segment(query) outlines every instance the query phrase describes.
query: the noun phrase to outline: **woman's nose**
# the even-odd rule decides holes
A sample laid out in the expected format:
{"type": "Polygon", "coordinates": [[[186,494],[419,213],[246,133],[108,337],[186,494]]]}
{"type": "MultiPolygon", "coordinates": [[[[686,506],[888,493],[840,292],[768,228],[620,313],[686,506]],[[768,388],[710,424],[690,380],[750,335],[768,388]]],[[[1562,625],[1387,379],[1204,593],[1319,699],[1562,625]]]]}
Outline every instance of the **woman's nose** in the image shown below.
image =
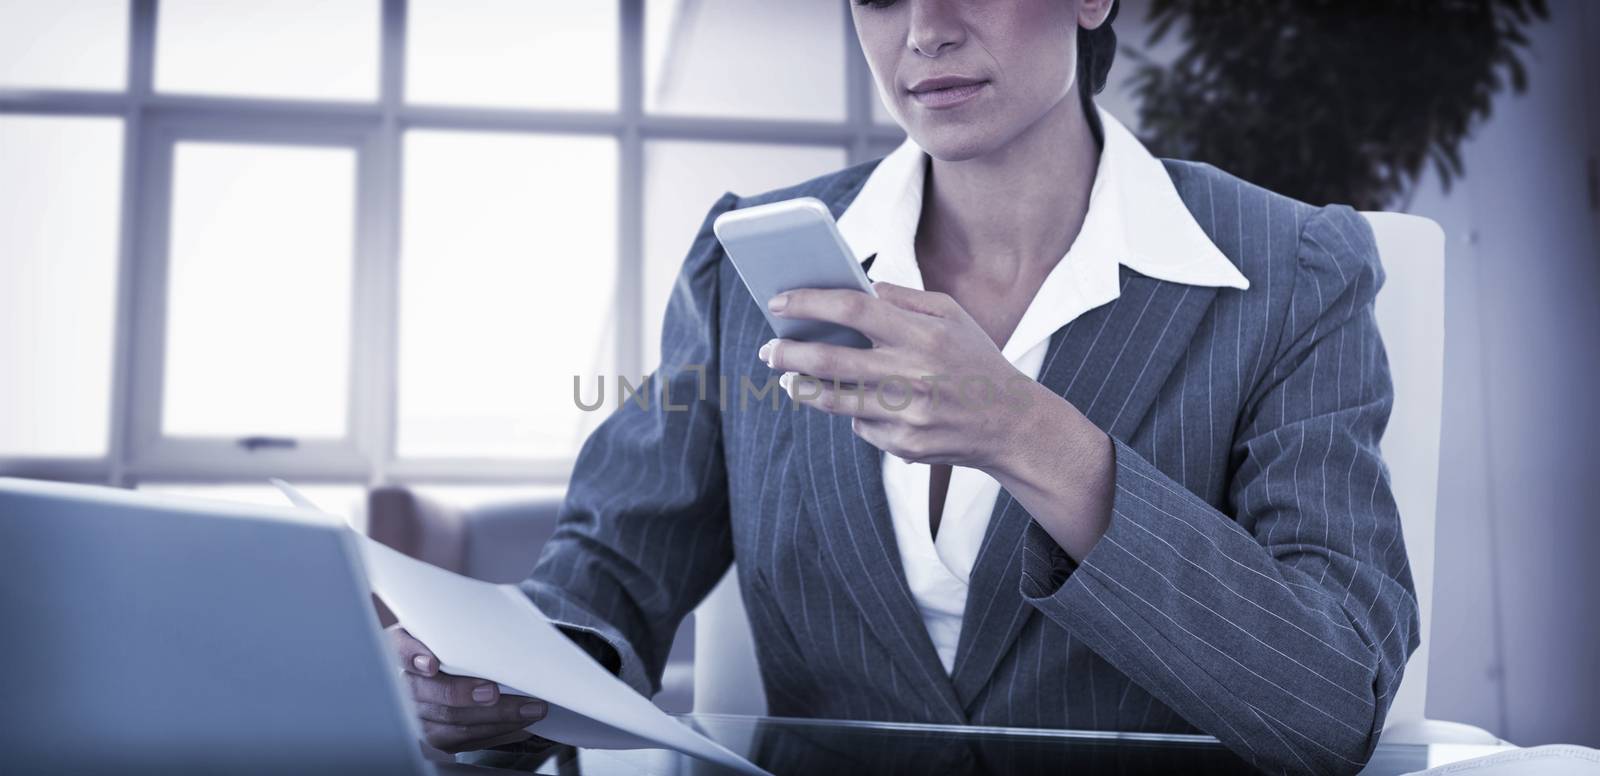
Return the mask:
{"type": "Polygon", "coordinates": [[[958,46],[964,37],[964,28],[958,13],[947,0],[912,0],[907,42],[908,48],[925,57],[938,57],[946,48],[958,46]]]}

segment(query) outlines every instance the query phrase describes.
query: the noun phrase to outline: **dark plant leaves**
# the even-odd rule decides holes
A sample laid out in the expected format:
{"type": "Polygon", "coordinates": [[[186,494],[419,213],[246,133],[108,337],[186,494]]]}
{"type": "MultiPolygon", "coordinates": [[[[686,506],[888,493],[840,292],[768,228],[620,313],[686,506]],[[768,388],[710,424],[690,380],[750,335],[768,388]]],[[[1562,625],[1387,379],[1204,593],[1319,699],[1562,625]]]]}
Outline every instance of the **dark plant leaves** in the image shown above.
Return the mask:
{"type": "Polygon", "coordinates": [[[1138,100],[1145,141],[1157,155],[1209,162],[1245,179],[1312,204],[1346,203],[1361,209],[1383,209],[1400,200],[1430,162],[1446,187],[1463,173],[1459,146],[1490,113],[1493,97],[1507,84],[1517,93],[1527,89],[1526,27],[1549,16],[1543,0],[1152,0],[1148,47],[1176,34],[1182,48],[1167,66],[1124,48],[1136,67],[1130,83],[1138,100]]]}

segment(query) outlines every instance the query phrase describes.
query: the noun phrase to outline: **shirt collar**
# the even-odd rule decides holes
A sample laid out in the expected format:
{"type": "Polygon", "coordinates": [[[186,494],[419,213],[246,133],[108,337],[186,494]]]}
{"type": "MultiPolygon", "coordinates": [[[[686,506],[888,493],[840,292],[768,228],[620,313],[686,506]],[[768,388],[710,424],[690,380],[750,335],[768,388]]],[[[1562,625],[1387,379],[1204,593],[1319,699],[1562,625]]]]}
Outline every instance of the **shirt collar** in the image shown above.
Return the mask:
{"type": "MultiPolygon", "coordinates": [[[[1081,313],[1119,297],[1118,265],[1155,279],[1182,284],[1247,289],[1250,283],[1210,239],[1187,208],[1161,161],[1153,156],[1123,124],[1097,106],[1105,134],[1085,221],[1072,246],[1048,275],[1003,351],[1013,360],[1081,313]]],[[[915,260],[915,236],[921,210],[928,154],[909,138],[879,163],[838,221],[839,230],[859,262],[877,254],[868,274],[874,280],[923,289],[921,274],[915,260]]]]}

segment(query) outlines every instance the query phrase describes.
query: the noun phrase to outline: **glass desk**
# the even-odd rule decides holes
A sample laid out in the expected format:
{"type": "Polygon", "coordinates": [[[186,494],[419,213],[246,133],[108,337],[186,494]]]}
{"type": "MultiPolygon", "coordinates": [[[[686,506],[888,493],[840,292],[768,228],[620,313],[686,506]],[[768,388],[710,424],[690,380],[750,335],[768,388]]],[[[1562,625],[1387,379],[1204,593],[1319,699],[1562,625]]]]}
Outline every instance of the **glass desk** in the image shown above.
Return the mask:
{"type": "MultiPolygon", "coordinates": [[[[1252,772],[1250,766],[1209,736],[1148,734],[838,721],[807,719],[691,714],[679,717],[704,734],[776,774],[823,774],[830,776],[885,773],[1071,774],[1078,775],[1159,773],[1228,774],[1252,772]]],[[[731,771],[667,750],[580,750],[561,745],[533,755],[490,750],[459,754],[456,761],[481,767],[537,774],[607,776],[633,774],[672,776],[725,774],[731,771]]],[[[1379,776],[1407,773],[1511,748],[1490,746],[1380,744],[1364,773],[1379,776]]]]}

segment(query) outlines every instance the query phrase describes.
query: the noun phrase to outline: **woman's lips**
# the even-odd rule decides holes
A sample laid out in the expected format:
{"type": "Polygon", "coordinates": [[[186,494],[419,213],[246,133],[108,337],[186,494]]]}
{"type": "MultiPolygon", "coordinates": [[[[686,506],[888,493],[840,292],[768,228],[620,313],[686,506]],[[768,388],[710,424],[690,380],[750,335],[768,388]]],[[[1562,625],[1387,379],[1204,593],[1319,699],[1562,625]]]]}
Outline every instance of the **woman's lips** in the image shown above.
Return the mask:
{"type": "Polygon", "coordinates": [[[955,107],[970,101],[988,84],[987,80],[975,83],[917,92],[911,92],[912,97],[922,106],[932,109],[946,109],[955,107]]]}

